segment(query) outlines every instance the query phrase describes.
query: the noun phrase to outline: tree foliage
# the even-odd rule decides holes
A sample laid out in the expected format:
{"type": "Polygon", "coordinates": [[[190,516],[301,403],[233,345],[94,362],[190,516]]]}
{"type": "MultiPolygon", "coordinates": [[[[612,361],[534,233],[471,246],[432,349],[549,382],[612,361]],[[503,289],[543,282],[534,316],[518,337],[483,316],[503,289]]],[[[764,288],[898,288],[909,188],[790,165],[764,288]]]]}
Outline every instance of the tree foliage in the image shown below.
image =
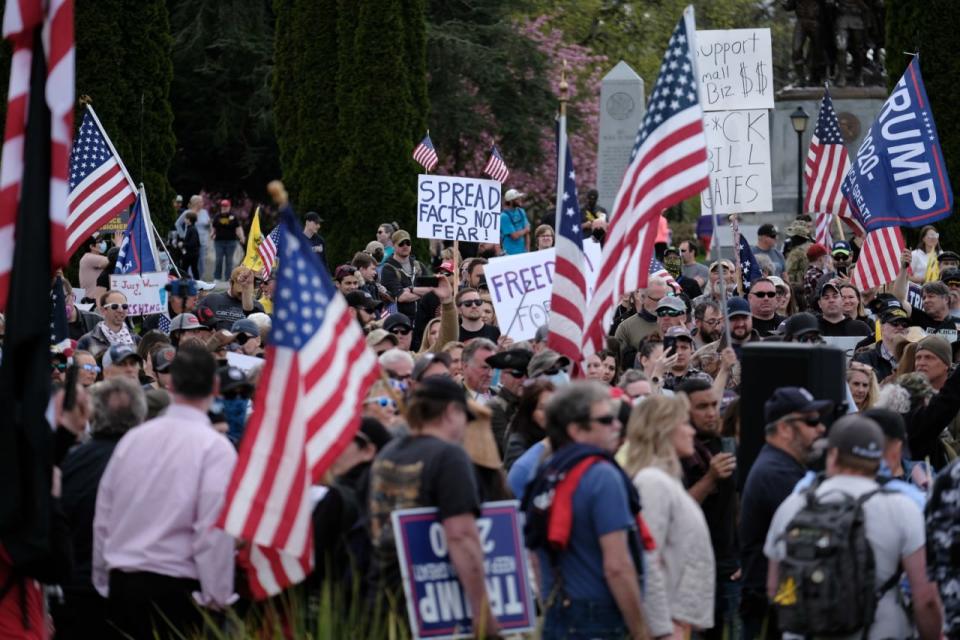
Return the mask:
{"type": "MultiPolygon", "coordinates": [[[[168,99],[173,72],[170,56],[172,43],[167,8],[164,0],[140,0],[134,3],[115,0],[77,0],[75,17],[76,63],[76,94],[89,95],[99,118],[135,182],[145,183],[155,223],[162,228],[172,224],[169,203],[174,195],[166,175],[174,153],[173,113],[168,99]]],[[[83,110],[77,109],[77,126],[83,110]]]]}
{"type": "MultiPolygon", "coordinates": [[[[886,4],[886,43],[889,86],[891,91],[910,63],[911,57],[900,52],[919,52],[923,79],[936,124],[945,161],[955,197],[960,193],[960,91],[956,84],[956,63],[950,52],[954,44],[956,24],[960,21],[960,4],[947,0],[892,0],[886,4]]],[[[941,244],[953,248],[960,240],[960,220],[952,216],[937,224],[943,236],[941,244]]]]}
{"type": "Polygon", "coordinates": [[[170,175],[177,188],[194,194],[202,190],[225,194],[261,193],[265,183],[279,174],[270,82],[272,73],[274,18],[269,0],[170,0],[173,41],[173,61],[175,73],[171,99],[176,115],[174,126],[179,144],[170,175]]]}

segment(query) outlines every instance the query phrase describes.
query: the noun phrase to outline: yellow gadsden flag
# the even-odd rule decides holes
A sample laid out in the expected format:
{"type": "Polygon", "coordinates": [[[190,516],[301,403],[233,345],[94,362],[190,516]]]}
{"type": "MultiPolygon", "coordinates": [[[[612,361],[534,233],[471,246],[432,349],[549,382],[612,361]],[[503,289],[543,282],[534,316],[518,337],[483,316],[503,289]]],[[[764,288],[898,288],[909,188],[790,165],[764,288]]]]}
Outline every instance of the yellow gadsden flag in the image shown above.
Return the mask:
{"type": "Polygon", "coordinates": [[[242,265],[248,267],[256,274],[262,273],[264,265],[258,251],[259,244],[261,243],[263,236],[261,231],[259,215],[260,211],[259,207],[256,208],[248,236],[245,256],[242,265]]]}

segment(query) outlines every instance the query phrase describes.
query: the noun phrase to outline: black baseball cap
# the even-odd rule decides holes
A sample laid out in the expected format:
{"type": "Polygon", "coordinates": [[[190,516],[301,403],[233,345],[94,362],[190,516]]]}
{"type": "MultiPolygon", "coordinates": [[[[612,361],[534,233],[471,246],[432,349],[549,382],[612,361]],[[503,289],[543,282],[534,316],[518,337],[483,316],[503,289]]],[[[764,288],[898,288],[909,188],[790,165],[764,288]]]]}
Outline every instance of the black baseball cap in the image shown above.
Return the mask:
{"type": "Polygon", "coordinates": [[[833,280],[825,280],[820,286],[817,293],[817,299],[819,300],[824,294],[827,288],[832,288],[835,292],[839,294],[840,290],[839,285],[833,280]]]}
{"type": "Polygon", "coordinates": [[[832,409],[834,403],[830,400],[817,400],[806,388],[790,386],[777,388],[773,394],[766,402],[764,406],[764,415],[766,422],[770,425],[783,417],[792,413],[803,413],[816,412],[822,414],[832,409]]]}
{"type": "Polygon", "coordinates": [[[383,329],[390,332],[397,327],[406,327],[411,329],[413,328],[413,324],[408,316],[399,312],[390,315],[383,321],[383,329]]]}
{"type": "Polygon", "coordinates": [[[762,225],[758,228],[757,235],[760,236],[764,236],[776,239],[778,235],[777,229],[775,225],[768,223],[762,225]]]}
{"type": "Polygon", "coordinates": [[[469,421],[477,418],[469,408],[464,388],[458,384],[450,376],[435,375],[424,378],[412,393],[413,398],[419,397],[443,401],[456,402],[462,405],[469,421]]]}
{"type": "Polygon", "coordinates": [[[152,366],[154,371],[161,373],[165,373],[169,368],[176,354],[176,349],[171,346],[166,346],[161,348],[154,350],[151,355],[152,366]]]}
{"type": "Polygon", "coordinates": [[[363,417],[358,432],[358,436],[372,443],[378,452],[393,438],[391,434],[379,420],[371,417],[363,417]]]}
{"type": "Polygon", "coordinates": [[[880,316],[881,323],[891,323],[899,321],[905,324],[909,324],[909,317],[905,310],[900,307],[892,307],[883,312],[880,316]]]}
{"type": "Polygon", "coordinates": [[[325,220],[321,217],[318,213],[314,211],[310,211],[305,214],[304,220],[310,222],[321,223],[325,220]]]}
{"type": "Polygon", "coordinates": [[[960,269],[952,267],[942,270],[940,276],[940,281],[948,285],[960,285],[960,269]]]}
{"type": "Polygon", "coordinates": [[[807,312],[799,312],[788,317],[783,324],[783,334],[787,337],[799,337],[809,333],[821,331],[817,317],[811,313],[807,312]]]}
{"type": "Polygon", "coordinates": [[[372,296],[365,291],[355,290],[348,293],[345,297],[349,307],[360,308],[370,311],[377,309],[380,305],[379,301],[374,300],[372,296]]]}
{"type": "Polygon", "coordinates": [[[940,253],[937,258],[938,262],[941,262],[945,260],[951,260],[955,261],[960,262],[960,255],[953,251],[947,250],[940,253]]]}
{"type": "Polygon", "coordinates": [[[867,417],[855,414],[844,416],[833,423],[828,438],[828,449],[836,449],[841,453],[866,460],[879,462],[883,455],[885,440],[884,434],[878,423],[867,417]]]}
{"type": "Polygon", "coordinates": [[[523,371],[525,376],[528,366],[534,354],[530,350],[519,348],[513,348],[493,355],[486,358],[486,363],[496,369],[504,370],[523,371]]]}
{"type": "Polygon", "coordinates": [[[889,409],[877,408],[871,408],[861,413],[861,415],[874,421],[879,425],[884,435],[888,439],[906,440],[906,432],[905,421],[901,415],[889,409]]]}

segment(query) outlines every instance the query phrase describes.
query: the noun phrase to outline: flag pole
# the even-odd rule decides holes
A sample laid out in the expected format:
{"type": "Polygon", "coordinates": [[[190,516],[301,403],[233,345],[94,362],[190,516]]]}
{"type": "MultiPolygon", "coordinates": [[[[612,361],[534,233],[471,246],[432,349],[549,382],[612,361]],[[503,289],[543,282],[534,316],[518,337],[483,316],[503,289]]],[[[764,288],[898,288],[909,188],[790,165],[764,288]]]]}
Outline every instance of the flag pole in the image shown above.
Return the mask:
{"type": "MultiPolygon", "coordinates": [[[[724,334],[727,346],[732,346],[731,336],[728,316],[727,313],[727,301],[726,284],[724,274],[724,268],[722,262],[721,247],[718,220],[711,192],[711,196],[708,201],[708,206],[713,223],[718,269],[718,282],[720,286],[720,296],[724,329],[724,334]]],[[[718,355],[720,350],[718,347],[718,355]]]]}
{"type": "Polygon", "coordinates": [[[170,261],[178,278],[183,278],[171,253],[165,244],[158,230],[152,222],[152,218],[149,214],[149,210],[146,198],[145,185],[141,183],[138,190],[142,198],[141,207],[141,211],[153,234],[160,244],[170,261]]]}

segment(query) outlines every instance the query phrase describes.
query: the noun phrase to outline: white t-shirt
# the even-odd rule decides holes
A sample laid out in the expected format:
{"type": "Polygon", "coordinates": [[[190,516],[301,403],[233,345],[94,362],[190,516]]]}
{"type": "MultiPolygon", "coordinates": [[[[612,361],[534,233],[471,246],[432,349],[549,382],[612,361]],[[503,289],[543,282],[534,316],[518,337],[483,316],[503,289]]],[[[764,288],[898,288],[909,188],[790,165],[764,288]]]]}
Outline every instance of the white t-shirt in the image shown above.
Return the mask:
{"type": "Polygon", "coordinates": [[[925,275],[928,265],[929,254],[924,249],[914,249],[911,253],[911,273],[917,277],[922,277],[925,275]]]}
{"type": "MultiPolygon", "coordinates": [[[[892,575],[900,570],[900,561],[925,545],[925,528],[923,515],[917,506],[906,496],[896,493],[874,495],[864,505],[867,539],[874,553],[876,588],[881,587],[892,575]]],[[[868,638],[872,640],[912,637],[912,623],[897,600],[897,588],[892,588],[885,593],[878,604],[874,620],[868,638]]],[[[785,543],[779,540],[790,522],[803,506],[806,497],[801,493],[789,496],[780,506],[773,517],[764,548],[764,553],[769,559],[779,561],[785,557],[785,543]]],[[[840,491],[856,498],[878,487],[877,483],[869,478],[844,475],[826,479],[817,490],[817,495],[829,500],[832,491],[838,500],[840,491]]],[[[859,633],[848,638],[860,638],[859,633]]]]}

